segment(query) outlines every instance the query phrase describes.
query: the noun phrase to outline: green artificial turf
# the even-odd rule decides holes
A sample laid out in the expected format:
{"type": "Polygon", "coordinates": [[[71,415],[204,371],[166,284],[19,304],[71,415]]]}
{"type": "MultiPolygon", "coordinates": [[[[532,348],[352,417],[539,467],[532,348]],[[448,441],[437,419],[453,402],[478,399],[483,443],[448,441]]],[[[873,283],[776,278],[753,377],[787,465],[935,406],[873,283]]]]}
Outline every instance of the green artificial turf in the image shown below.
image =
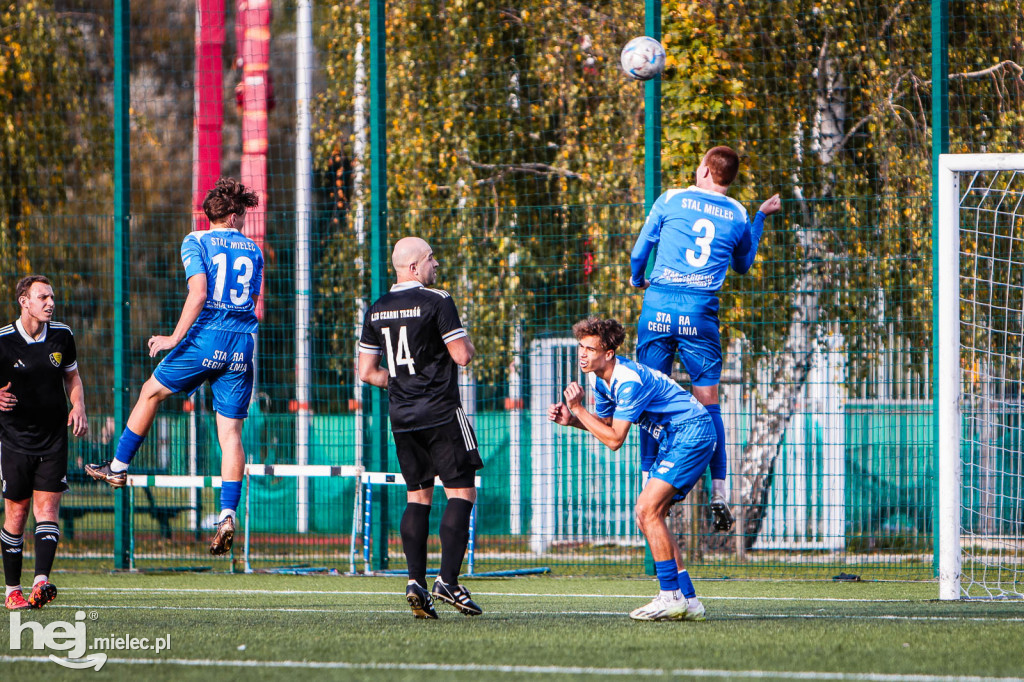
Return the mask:
{"type": "Polygon", "coordinates": [[[22,612],[22,621],[74,621],[76,611],[85,611],[87,636],[171,637],[167,652],[106,650],[109,659],[100,672],[68,670],[46,660],[32,661],[22,658],[63,652],[33,650],[31,632],[22,633],[20,650],[10,649],[10,617],[0,617],[0,666],[5,680],[117,679],[154,680],[210,679],[487,680],[687,678],[692,679],[795,679],[898,680],[906,674],[921,682],[961,676],[1024,678],[1024,602],[939,602],[934,582],[697,581],[696,587],[708,610],[707,622],[633,622],[625,615],[657,593],[655,580],[542,577],[464,580],[486,613],[470,619],[441,604],[437,621],[414,620],[404,600],[404,578],[199,574],[83,574],[54,575],[61,592],[55,602],[40,611],[22,612]],[[129,664],[121,659],[153,659],[157,663],[129,664]]]}

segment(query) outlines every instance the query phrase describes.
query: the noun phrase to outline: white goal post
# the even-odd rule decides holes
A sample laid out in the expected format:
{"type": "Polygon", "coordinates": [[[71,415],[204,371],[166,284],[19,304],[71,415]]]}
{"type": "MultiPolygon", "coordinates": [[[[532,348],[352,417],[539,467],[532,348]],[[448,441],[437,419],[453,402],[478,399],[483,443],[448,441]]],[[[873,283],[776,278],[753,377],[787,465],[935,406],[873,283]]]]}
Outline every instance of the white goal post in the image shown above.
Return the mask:
{"type": "Polygon", "coordinates": [[[938,529],[940,599],[1023,597],[1024,588],[1024,550],[1021,530],[1024,525],[1020,447],[1024,354],[1020,274],[1024,266],[1024,154],[941,154],[938,173],[938,240],[934,273],[937,280],[937,375],[938,529]]]}

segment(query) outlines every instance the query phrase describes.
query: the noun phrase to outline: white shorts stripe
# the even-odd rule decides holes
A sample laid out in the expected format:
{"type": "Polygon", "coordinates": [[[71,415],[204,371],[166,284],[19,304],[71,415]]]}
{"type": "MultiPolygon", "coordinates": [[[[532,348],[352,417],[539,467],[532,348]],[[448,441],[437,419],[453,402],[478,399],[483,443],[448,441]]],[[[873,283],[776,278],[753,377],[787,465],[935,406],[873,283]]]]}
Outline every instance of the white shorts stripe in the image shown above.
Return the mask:
{"type": "Polygon", "coordinates": [[[458,407],[456,413],[461,428],[465,447],[467,451],[471,451],[477,449],[477,444],[474,431],[462,407],[458,407]]]}

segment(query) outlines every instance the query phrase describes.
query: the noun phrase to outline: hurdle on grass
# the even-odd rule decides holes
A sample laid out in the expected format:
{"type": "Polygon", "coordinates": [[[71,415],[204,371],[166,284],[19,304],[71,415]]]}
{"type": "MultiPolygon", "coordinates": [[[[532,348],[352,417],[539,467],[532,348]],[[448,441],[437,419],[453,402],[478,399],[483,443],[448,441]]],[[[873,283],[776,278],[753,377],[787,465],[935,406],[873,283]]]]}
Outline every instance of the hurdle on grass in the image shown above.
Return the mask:
{"type": "MultiPolygon", "coordinates": [[[[362,467],[351,465],[289,465],[247,464],[245,468],[246,489],[250,491],[250,478],[256,477],[297,478],[359,478],[359,484],[356,488],[350,543],[349,573],[355,573],[357,532],[360,516],[363,520],[363,548],[364,572],[369,573],[371,544],[370,531],[372,516],[373,485],[405,485],[404,477],[399,473],[365,471],[362,467]]],[[[127,484],[134,510],[133,488],[199,488],[220,489],[222,484],[221,476],[129,474],[127,484]]],[[[246,573],[253,572],[250,562],[250,517],[251,493],[245,496],[245,523],[243,553],[243,565],[246,573]]],[[[475,562],[475,542],[476,504],[474,506],[470,522],[470,533],[467,551],[468,575],[472,575],[475,562]]],[[[476,488],[480,487],[480,477],[475,477],[476,488]]],[[[435,485],[441,485],[440,479],[435,479],[435,485]]],[[[134,554],[134,541],[132,540],[132,557],[134,554]]]]}

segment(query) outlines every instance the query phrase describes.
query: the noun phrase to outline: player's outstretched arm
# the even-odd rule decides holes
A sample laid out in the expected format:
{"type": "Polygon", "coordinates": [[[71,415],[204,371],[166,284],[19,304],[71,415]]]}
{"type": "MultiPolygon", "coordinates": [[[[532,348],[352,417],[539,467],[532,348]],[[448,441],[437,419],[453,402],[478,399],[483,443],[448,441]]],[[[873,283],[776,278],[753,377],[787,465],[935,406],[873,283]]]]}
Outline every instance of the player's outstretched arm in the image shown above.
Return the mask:
{"type": "Polygon", "coordinates": [[[631,271],[630,283],[634,288],[645,289],[651,284],[644,276],[650,254],[655,246],[655,242],[650,241],[643,233],[637,240],[631,253],[631,259],[630,263],[631,271]]]}
{"type": "Polygon", "coordinates": [[[189,291],[178,322],[171,336],[154,335],[148,340],[149,353],[150,357],[155,357],[159,352],[174,348],[184,337],[201,312],[206,302],[207,284],[207,278],[205,274],[196,274],[188,279],[189,291]]]}
{"type": "Polygon", "coordinates": [[[781,199],[779,194],[775,194],[767,200],[763,202],[753,220],[736,245],[732,254],[731,265],[734,271],[742,275],[748,272],[756,257],[757,251],[762,234],[766,217],[781,211],[781,199]]]}
{"type": "Polygon", "coordinates": [[[762,203],[762,204],[758,210],[768,216],[773,215],[781,210],[781,200],[780,195],[777,193],[762,203]]]}
{"type": "Polygon", "coordinates": [[[74,369],[64,374],[63,380],[66,393],[72,405],[68,418],[67,425],[72,427],[72,433],[77,437],[82,437],[89,431],[84,399],[84,387],[78,370],[74,369]]]}

